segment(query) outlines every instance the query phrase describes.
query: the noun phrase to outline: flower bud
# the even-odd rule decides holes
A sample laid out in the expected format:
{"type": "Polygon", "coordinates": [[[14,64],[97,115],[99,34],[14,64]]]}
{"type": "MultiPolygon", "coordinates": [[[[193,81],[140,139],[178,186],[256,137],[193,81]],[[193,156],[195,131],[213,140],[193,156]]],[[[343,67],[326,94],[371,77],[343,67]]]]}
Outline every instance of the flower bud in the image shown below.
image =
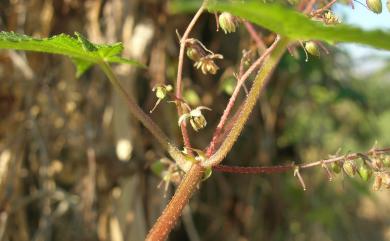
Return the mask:
{"type": "Polygon", "coordinates": [[[345,160],[343,166],[344,171],[348,176],[353,177],[356,173],[356,167],[353,161],[349,160],[345,160]]]}
{"type": "Polygon", "coordinates": [[[310,41],[305,43],[305,48],[307,52],[314,56],[315,56],[319,57],[320,56],[320,52],[318,48],[316,43],[312,41],[310,41]]]}
{"type": "Polygon", "coordinates": [[[156,92],[156,96],[158,99],[151,111],[149,112],[152,113],[163,99],[167,96],[168,92],[172,91],[172,89],[173,89],[171,85],[159,85],[157,86],[156,86],[151,90],[156,92]]]}
{"type": "Polygon", "coordinates": [[[188,47],[186,53],[189,58],[194,61],[198,61],[202,56],[202,55],[199,50],[198,48],[194,47],[188,47]]]}
{"type": "Polygon", "coordinates": [[[336,161],[338,162],[332,162],[331,164],[331,168],[334,173],[339,174],[341,171],[341,167],[340,162],[336,161]]]}
{"type": "Polygon", "coordinates": [[[381,13],[382,11],[382,5],[381,0],[366,0],[367,7],[373,12],[377,14],[381,13]]]}
{"type": "Polygon", "coordinates": [[[224,12],[219,15],[219,24],[221,28],[222,28],[225,33],[225,34],[229,33],[237,31],[236,30],[236,26],[237,22],[235,17],[231,14],[227,12],[224,12]]]}
{"type": "Polygon", "coordinates": [[[360,166],[358,171],[359,175],[363,181],[368,181],[371,177],[373,173],[373,171],[366,165],[364,164],[360,166]]]}
{"type": "Polygon", "coordinates": [[[170,85],[160,85],[162,86],[157,86],[153,88],[153,91],[156,91],[156,97],[159,99],[164,99],[166,96],[168,92],[172,91],[172,86],[170,85]]]}

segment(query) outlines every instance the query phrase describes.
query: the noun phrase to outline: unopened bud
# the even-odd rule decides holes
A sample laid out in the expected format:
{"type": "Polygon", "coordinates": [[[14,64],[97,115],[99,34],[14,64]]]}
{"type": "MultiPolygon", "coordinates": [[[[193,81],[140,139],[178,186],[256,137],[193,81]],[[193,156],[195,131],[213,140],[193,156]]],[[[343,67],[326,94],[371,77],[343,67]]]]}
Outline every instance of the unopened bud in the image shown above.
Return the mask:
{"type": "Polygon", "coordinates": [[[219,24],[221,28],[222,28],[226,35],[228,33],[234,32],[236,31],[236,27],[237,21],[235,17],[231,14],[227,12],[224,12],[219,15],[219,24]]]}
{"type": "Polygon", "coordinates": [[[344,171],[348,176],[353,177],[356,173],[356,167],[353,161],[349,160],[345,160],[343,166],[344,171]]]}
{"type": "Polygon", "coordinates": [[[305,43],[305,48],[308,53],[314,56],[320,57],[318,56],[320,56],[320,52],[316,43],[312,41],[310,41],[305,43]]]}
{"type": "Polygon", "coordinates": [[[341,167],[340,162],[336,161],[337,162],[332,162],[331,164],[331,168],[334,173],[339,174],[341,171],[341,167]]]}
{"type": "Polygon", "coordinates": [[[364,164],[360,166],[358,171],[359,175],[363,181],[368,181],[371,177],[373,173],[373,171],[366,165],[364,164]]]}
{"type": "Polygon", "coordinates": [[[198,61],[202,56],[198,48],[194,47],[188,47],[186,53],[189,58],[194,61],[198,61]]]}
{"type": "Polygon", "coordinates": [[[367,7],[373,12],[377,14],[381,13],[382,11],[382,5],[381,0],[366,0],[367,7]]]}

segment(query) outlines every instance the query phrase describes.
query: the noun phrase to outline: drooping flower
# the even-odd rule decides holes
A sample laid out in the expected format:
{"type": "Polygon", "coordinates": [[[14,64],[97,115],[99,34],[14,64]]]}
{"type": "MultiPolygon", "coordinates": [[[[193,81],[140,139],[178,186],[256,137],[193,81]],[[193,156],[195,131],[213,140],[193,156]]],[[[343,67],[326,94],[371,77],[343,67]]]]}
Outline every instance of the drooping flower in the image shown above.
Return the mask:
{"type": "Polygon", "coordinates": [[[381,0],[366,0],[367,7],[373,12],[377,14],[380,14],[382,11],[382,5],[381,0]]]}
{"type": "Polygon", "coordinates": [[[188,113],[181,115],[178,121],[178,123],[179,127],[182,123],[188,119],[189,119],[190,123],[192,127],[195,131],[198,131],[203,128],[207,125],[207,122],[201,111],[202,110],[212,110],[209,108],[204,106],[200,106],[192,110],[188,113]]]}
{"type": "Polygon", "coordinates": [[[218,19],[219,25],[225,33],[225,34],[235,32],[236,30],[237,25],[237,21],[236,17],[231,14],[227,12],[224,12],[220,14],[218,19]]]}
{"type": "Polygon", "coordinates": [[[312,55],[315,56],[319,57],[320,56],[320,52],[317,45],[314,41],[309,41],[305,43],[305,46],[304,46],[307,52],[312,55]]]}

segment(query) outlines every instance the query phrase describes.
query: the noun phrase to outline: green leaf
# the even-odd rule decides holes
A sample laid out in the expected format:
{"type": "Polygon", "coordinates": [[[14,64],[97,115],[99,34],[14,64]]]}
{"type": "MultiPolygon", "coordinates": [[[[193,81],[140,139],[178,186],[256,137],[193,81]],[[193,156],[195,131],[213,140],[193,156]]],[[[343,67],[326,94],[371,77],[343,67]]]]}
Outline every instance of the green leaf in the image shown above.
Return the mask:
{"type": "Polygon", "coordinates": [[[390,50],[390,32],[378,31],[367,31],[354,27],[341,24],[334,26],[325,25],[321,22],[312,20],[302,14],[290,9],[274,4],[268,4],[261,1],[252,1],[244,2],[240,1],[227,3],[219,1],[213,1],[209,3],[208,8],[211,11],[227,11],[237,16],[241,17],[282,35],[298,40],[313,40],[311,39],[326,41],[331,43],[338,42],[351,42],[363,44],[382,49],[390,50]]]}
{"type": "MultiPolygon", "coordinates": [[[[312,20],[306,16],[296,11],[276,4],[266,3],[262,1],[234,1],[230,2],[219,0],[209,0],[208,9],[211,12],[218,12],[227,11],[235,15],[248,20],[270,30],[293,39],[300,40],[317,40],[326,41],[330,43],[341,42],[351,42],[363,44],[382,49],[390,50],[390,32],[377,30],[371,31],[366,31],[362,29],[342,24],[335,26],[324,25],[322,22],[312,20]]],[[[201,6],[202,1],[196,0],[191,1],[185,0],[174,0],[170,2],[169,9],[171,13],[186,12],[193,12],[201,6]]]]}
{"type": "Polygon", "coordinates": [[[118,55],[123,51],[123,47],[122,43],[108,44],[95,44],[91,42],[79,33],[75,32],[76,38],[70,36],[65,34],[62,34],[47,38],[40,39],[12,32],[6,32],[2,31],[0,34],[0,49],[11,49],[20,50],[41,52],[55,54],[65,55],[71,58],[73,62],[76,66],[77,72],[76,74],[78,77],[91,67],[92,65],[103,61],[111,63],[118,63],[129,64],[140,67],[143,67],[143,65],[133,60],[123,58],[118,55]]]}
{"type": "Polygon", "coordinates": [[[76,68],[76,77],[78,78],[83,74],[89,69],[93,66],[93,63],[85,60],[76,58],[72,58],[72,62],[75,64],[76,68]]]}

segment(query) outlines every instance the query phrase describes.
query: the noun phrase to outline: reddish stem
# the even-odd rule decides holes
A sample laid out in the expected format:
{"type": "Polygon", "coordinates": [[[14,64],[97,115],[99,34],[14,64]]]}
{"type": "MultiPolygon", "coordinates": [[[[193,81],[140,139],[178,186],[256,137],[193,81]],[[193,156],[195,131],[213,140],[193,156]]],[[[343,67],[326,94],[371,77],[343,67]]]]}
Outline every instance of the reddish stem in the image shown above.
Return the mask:
{"type": "MultiPolygon", "coordinates": [[[[234,166],[218,165],[213,167],[213,171],[214,170],[227,173],[250,174],[264,174],[262,173],[268,174],[279,173],[288,171],[297,167],[301,169],[309,168],[326,164],[329,164],[333,162],[348,160],[353,160],[357,159],[361,157],[361,153],[354,153],[346,156],[340,156],[304,164],[296,165],[294,163],[285,165],[266,166],[260,167],[246,167],[234,166]]],[[[382,154],[390,152],[390,147],[380,149],[373,149],[363,154],[365,155],[382,154]]]]}
{"type": "Polygon", "coordinates": [[[204,168],[197,164],[194,164],[187,174],[185,175],[184,179],[180,184],[173,197],[166,207],[161,215],[158,219],[155,224],[149,232],[145,240],[148,241],[161,241],[166,240],[173,227],[174,227],[184,208],[189,201],[192,194],[196,189],[203,175],[204,168]]]}
{"type": "Polygon", "coordinates": [[[279,40],[278,36],[277,38],[271,46],[257,59],[239,79],[232,95],[230,98],[218,125],[214,133],[212,140],[209,145],[207,149],[206,154],[207,157],[211,156],[214,152],[216,147],[216,144],[220,136],[225,125],[229,115],[234,105],[240,89],[242,85],[245,81],[252,73],[252,72],[260,66],[263,61],[271,52],[279,41],[279,40]]]}
{"type": "Polygon", "coordinates": [[[337,0],[333,0],[327,4],[323,7],[319,9],[318,9],[311,13],[312,17],[313,16],[320,14],[328,9],[334,4],[335,4],[337,0]]]}
{"type": "Polygon", "coordinates": [[[257,46],[260,50],[262,52],[264,52],[267,48],[266,46],[255,29],[252,24],[247,21],[243,21],[244,25],[254,41],[255,41],[257,46]]]}

